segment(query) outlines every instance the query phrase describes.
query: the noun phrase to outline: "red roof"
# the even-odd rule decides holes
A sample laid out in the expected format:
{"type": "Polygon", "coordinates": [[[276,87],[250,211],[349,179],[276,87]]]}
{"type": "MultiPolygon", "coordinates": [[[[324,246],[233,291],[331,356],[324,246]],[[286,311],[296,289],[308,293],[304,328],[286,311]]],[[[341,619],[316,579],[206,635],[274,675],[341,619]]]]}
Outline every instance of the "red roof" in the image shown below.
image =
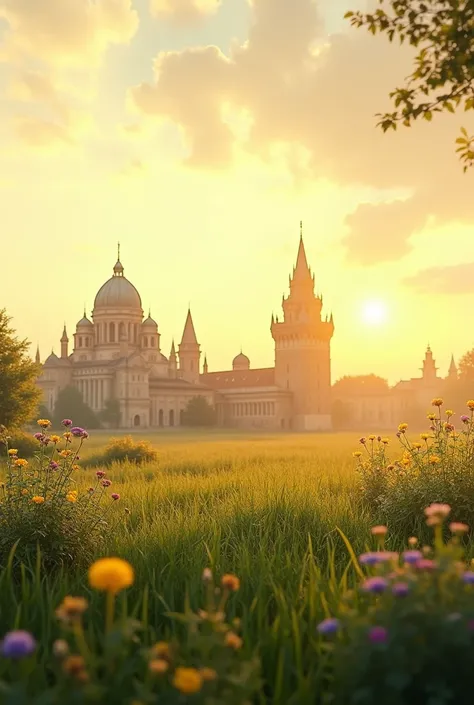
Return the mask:
{"type": "Polygon", "coordinates": [[[268,387],[275,385],[275,372],[274,368],[260,368],[262,369],[238,370],[234,370],[208,373],[200,375],[200,379],[201,383],[216,390],[226,388],[268,387]]]}

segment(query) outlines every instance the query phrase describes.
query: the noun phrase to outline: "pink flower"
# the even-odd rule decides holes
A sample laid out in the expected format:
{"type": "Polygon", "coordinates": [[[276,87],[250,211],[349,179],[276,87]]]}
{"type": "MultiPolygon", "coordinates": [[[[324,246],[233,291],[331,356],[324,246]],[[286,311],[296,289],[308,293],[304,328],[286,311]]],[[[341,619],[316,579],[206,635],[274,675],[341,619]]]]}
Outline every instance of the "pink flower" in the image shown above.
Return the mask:
{"type": "Polygon", "coordinates": [[[72,426],[72,420],[68,419],[63,419],[61,423],[63,426],[68,427],[72,426]]]}
{"type": "Polygon", "coordinates": [[[458,522],[452,522],[449,526],[450,531],[454,534],[460,534],[467,533],[469,530],[469,526],[466,524],[458,522]]]}
{"type": "Polygon", "coordinates": [[[111,496],[112,499],[115,500],[115,501],[120,499],[120,495],[117,493],[113,493],[111,496]]]}
{"type": "Polygon", "coordinates": [[[382,577],[376,576],[365,580],[361,588],[366,592],[381,593],[387,588],[388,584],[387,580],[382,577]]]}
{"type": "Polygon", "coordinates": [[[386,643],[388,636],[388,632],[386,628],[381,626],[374,626],[369,630],[368,635],[370,641],[375,644],[382,643],[386,643]]]}
{"type": "Polygon", "coordinates": [[[424,558],[422,558],[416,562],[416,567],[420,570],[424,570],[429,571],[434,570],[437,566],[436,562],[430,559],[424,558]]]}
{"type": "Polygon", "coordinates": [[[111,485],[112,484],[110,480],[106,479],[104,479],[101,484],[102,484],[103,487],[110,487],[111,485]]]}
{"type": "Polygon", "coordinates": [[[448,516],[451,511],[451,507],[447,504],[438,503],[434,503],[425,508],[424,512],[427,517],[438,516],[443,518],[448,516]]]}
{"type": "Polygon", "coordinates": [[[378,525],[371,528],[371,534],[375,536],[382,536],[386,535],[388,530],[386,526],[382,525],[378,525]]]}
{"type": "Polygon", "coordinates": [[[101,478],[105,477],[106,474],[105,471],[100,470],[96,472],[96,474],[97,478],[101,479],[101,478]]]}

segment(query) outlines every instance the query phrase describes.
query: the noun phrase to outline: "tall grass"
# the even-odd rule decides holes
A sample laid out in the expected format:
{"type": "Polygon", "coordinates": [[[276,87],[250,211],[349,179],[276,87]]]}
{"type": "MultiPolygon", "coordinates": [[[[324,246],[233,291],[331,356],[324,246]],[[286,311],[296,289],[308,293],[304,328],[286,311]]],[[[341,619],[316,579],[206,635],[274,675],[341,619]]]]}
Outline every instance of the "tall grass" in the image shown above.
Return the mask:
{"type": "MultiPolygon", "coordinates": [[[[240,577],[242,587],[231,603],[231,609],[242,618],[244,643],[250,651],[258,646],[263,662],[266,695],[274,705],[315,703],[314,689],[322,677],[322,663],[307,646],[315,640],[315,627],[353,582],[356,574],[342,532],[357,552],[364,550],[372,521],[355,497],[356,475],[351,452],[357,439],[346,435],[230,436],[212,434],[187,436],[183,434],[142,436],[153,443],[159,454],[158,461],[150,465],[116,464],[106,470],[115,491],[120,492],[122,508],[114,518],[106,543],[96,546],[96,556],[117,555],[132,562],[138,578],[128,598],[139,614],[144,609],[158,636],[165,638],[173,627],[163,613],[181,611],[187,597],[193,605],[200,601],[202,569],[210,564],[219,572],[234,572],[240,577]]],[[[0,577],[0,633],[18,627],[29,629],[39,638],[45,650],[58,631],[48,615],[67,593],[88,595],[93,606],[99,598],[88,590],[84,575],[72,572],[46,576],[34,564],[25,568],[20,584],[5,570],[0,577]]],[[[109,440],[105,434],[93,433],[82,456],[96,454],[109,440]]],[[[89,487],[95,469],[78,471],[78,489],[89,487]]],[[[388,538],[394,548],[399,547],[397,536],[388,538]]]]}

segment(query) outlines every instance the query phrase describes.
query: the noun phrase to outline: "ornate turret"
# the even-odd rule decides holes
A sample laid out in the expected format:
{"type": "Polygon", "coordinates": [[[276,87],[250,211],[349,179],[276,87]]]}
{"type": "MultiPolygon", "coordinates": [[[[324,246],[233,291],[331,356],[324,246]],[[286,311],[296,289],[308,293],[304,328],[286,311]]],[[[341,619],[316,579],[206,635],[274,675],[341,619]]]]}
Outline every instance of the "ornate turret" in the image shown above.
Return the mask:
{"type": "Polygon", "coordinates": [[[233,370],[237,370],[241,371],[250,369],[250,360],[241,350],[239,354],[233,359],[232,368],[233,370]]]}
{"type": "Polygon", "coordinates": [[[422,368],[421,369],[422,373],[422,377],[425,382],[431,382],[437,379],[437,369],[433,355],[429,344],[428,344],[423,362],[422,368]]]}
{"type": "Polygon", "coordinates": [[[448,372],[448,379],[454,381],[458,379],[458,372],[456,364],[454,359],[454,355],[452,355],[450,364],[448,372]]]}
{"type": "Polygon", "coordinates": [[[199,371],[200,347],[196,335],[190,309],[188,311],[181,342],[179,345],[179,376],[183,379],[191,383],[195,384],[199,382],[199,371]]]}
{"type": "Polygon", "coordinates": [[[63,332],[60,340],[61,348],[61,358],[68,358],[68,346],[69,340],[66,329],[66,324],[64,324],[63,332]]]}
{"type": "Polygon", "coordinates": [[[170,352],[169,359],[169,376],[173,378],[177,377],[177,367],[178,369],[177,361],[177,357],[175,347],[174,339],[173,339],[170,352]]]}
{"type": "Polygon", "coordinates": [[[208,367],[207,356],[206,354],[204,358],[203,369],[203,374],[208,374],[208,367]]]}

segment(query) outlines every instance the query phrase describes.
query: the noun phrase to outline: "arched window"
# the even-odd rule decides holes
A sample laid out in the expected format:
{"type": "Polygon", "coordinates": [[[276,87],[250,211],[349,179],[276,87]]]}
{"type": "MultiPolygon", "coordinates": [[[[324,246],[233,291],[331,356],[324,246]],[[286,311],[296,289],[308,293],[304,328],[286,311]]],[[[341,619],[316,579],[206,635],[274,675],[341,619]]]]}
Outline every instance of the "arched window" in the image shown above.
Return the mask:
{"type": "Polygon", "coordinates": [[[163,409],[160,409],[159,411],[158,420],[159,418],[158,422],[160,427],[163,427],[164,421],[164,414],[163,409]]]}
{"type": "Polygon", "coordinates": [[[169,426],[174,426],[174,411],[172,408],[169,413],[169,426]]]}
{"type": "Polygon", "coordinates": [[[133,425],[136,427],[140,426],[140,417],[138,414],[134,416],[133,425]]]}
{"type": "Polygon", "coordinates": [[[83,343],[82,336],[80,336],[79,339],[79,347],[82,347],[83,343]]]}
{"type": "Polygon", "coordinates": [[[87,337],[85,337],[85,347],[89,347],[89,338],[87,337]]]}
{"type": "Polygon", "coordinates": [[[148,347],[148,338],[146,337],[144,337],[144,347],[148,347]]]}
{"type": "Polygon", "coordinates": [[[150,343],[152,347],[155,347],[156,343],[155,337],[154,336],[150,338],[150,343]]]}
{"type": "Polygon", "coordinates": [[[111,342],[115,342],[115,325],[112,321],[109,325],[109,341],[111,342]]]}

